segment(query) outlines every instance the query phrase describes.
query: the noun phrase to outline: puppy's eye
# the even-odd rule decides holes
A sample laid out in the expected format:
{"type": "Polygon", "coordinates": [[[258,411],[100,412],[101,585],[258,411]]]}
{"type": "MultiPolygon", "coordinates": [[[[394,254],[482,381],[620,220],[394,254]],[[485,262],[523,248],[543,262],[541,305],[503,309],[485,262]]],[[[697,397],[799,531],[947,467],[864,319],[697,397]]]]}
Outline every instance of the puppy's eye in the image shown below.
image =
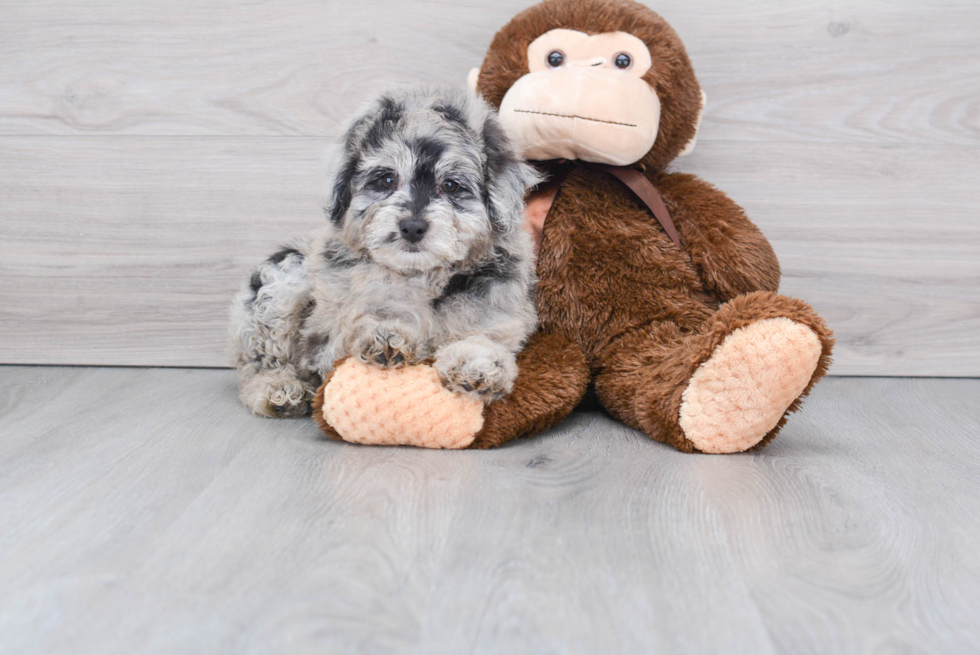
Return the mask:
{"type": "Polygon", "coordinates": [[[549,53],[546,60],[548,65],[553,68],[560,67],[564,62],[564,54],[557,50],[549,53]]]}
{"type": "Polygon", "coordinates": [[[375,181],[376,186],[383,189],[391,189],[397,183],[397,177],[393,174],[387,173],[378,177],[375,181]]]}
{"type": "Polygon", "coordinates": [[[460,189],[460,185],[453,180],[446,180],[442,185],[442,189],[448,193],[454,193],[460,189]]]}
{"type": "Polygon", "coordinates": [[[626,53],[620,53],[614,57],[614,63],[617,68],[623,70],[629,69],[632,64],[632,59],[630,55],[626,53]]]}

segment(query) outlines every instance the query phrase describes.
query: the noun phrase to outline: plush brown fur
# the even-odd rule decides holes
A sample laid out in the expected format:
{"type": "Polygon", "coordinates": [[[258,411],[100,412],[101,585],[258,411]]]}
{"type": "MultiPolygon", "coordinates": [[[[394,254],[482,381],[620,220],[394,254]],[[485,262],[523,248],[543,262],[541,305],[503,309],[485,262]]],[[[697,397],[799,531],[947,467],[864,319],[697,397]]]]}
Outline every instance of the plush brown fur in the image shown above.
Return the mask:
{"type": "MultiPolygon", "coordinates": [[[[822,344],[822,351],[817,370],[804,391],[786,413],[795,411],[813,386],[827,372],[833,342],[830,330],[808,305],[798,300],[761,291],[741,296],[725,304],[694,333],[685,334],[672,322],[659,322],[623,337],[605,353],[605,365],[595,381],[598,396],[604,407],[619,420],[685,452],[694,452],[696,448],[684,435],[678,424],[682,394],[696,369],[707,360],[726,337],[738,328],[766,318],[784,317],[805,325],[817,334],[822,344]]],[[[757,447],[763,446],[774,438],[786,421],[785,414],[776,427],[767,434],[757,447]]]]}
{"type": "MultiPolygon", "coordinates": [[[[487,408],[484,427],[472,447],[489,447],[546,429],[566,417],[582,397],[590,378],[594,380],[599,401],[615,418],[685,452],[697,450],[678,425],[683,393],[694,372],[728,335],[739,328],[766,318],[785,317],[811,328],[823,346],[818,366],[805,390],[786,412],[792,412],[829,367],[833,340],[830,330],[806,303],[777,295],[780,268],[770,244],[733,201],[710,185],[690,175],[662,172],[694,134],[699,106],[699,88],[683,46],[676,34],[657,14],[634,2],[621,0],[549,0],[519,14],[495,36],[481,70],[477,89],[497,107],[509,87],[527,72],[527,45],[547,30],[567,27],[592,34],[620,30],[636,35],[649,46],[654,63],[646,80],[655,88],[662,105],[660,133],[652,150],[642,160],[671,214],[685,246],[679,250],[636,197],[610,174],[588,165],[578,165],[568,174],[545,223],[539,260],[537,301],[541,330],[519,359],[520,372],[513,395],[487,408]]],[[[768,444],[786,421],[785,415],[757,446],[768,444]]]]}
{"type": "Polygon", "coordinates": [[[490,448],[515,438],[532,435],[544,431],[560,422],[569,415],[584,395],[590,376],[584,352],[575,340],[559,334],[537,332],[518,357],[519,374],[513,392],[507,397],[488,406],[484,412],[484,424],[470,448],[490,448]]]}

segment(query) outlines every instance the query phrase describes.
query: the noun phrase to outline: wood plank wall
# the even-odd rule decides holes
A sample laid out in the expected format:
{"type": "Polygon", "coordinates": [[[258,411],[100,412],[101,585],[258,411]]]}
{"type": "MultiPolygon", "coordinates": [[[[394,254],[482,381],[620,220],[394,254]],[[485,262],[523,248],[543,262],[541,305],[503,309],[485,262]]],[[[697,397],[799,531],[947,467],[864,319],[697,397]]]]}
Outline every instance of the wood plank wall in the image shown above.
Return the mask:
{"type": "MultiPolygon", "coordinates": [[[[379,89],[396,82],[463,82],[494,34],[527,1],[450,2],[411,0],[215,2],[0,0],[0,363],[224,366],[226,305],[252,264],[278,244],[319,224],[333,145],[344,120],[379,89]]],[[[685,41],[709,99],[698,149],[675,167],[702,175],[741,203],[774,243],[784,269],[783,292],[810,300],[838,332],[835,374],[980,376],[980,4],[975,2],[789,1],[665,0],[650,4],[671,22],[685,41]]]]}

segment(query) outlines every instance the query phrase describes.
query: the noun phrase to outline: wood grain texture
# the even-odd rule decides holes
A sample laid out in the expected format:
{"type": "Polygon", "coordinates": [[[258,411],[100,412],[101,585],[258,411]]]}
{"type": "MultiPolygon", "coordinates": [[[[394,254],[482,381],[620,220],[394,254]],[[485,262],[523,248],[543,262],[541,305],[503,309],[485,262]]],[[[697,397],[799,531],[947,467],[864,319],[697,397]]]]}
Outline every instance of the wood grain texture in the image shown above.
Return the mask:
{"type": "Polygon", "coordinates": [[[0,243],[0,274],[7,283],[0,286],[0,361],[30,363],[190,365],[223,366],[229,361],[226,352],[227,312],[231,297],[248,278],[248,271],[280,245],[321,225],[329,140],[297,139],[225,138],[212,141],[172,138],[141,138],[135,147],[130,138],[18,139],[3,153],[11,166],[0,186],[6,235],[0,243]]]}
{"type": "MultiPolygon", "coordinates": [[[[319,224],[332,140],[223,138],[205,143],[196,138],[141,138],[138,149],[118,138],[21,138],[5,151],[11,170],[0,183],[7,236],[0,243],[0,276],[17,282],[0,285],[0,362],[224,366],[227,304],[253,265],[279,245],[319,224]]],[[[757,144],[718,142],[697,152],[678,165],[715,182],[744,206],[773,242],[784,269],[783,292],[808,299],[838,332],[836,374],[976,375],[980,370],[980,201],[973,193],[980,184],[971,149],[812,144],[798,145],[788,152],[757,144]]]]}
{"type": "Polygon", "coordinates": [[[973,653],[980,649],[980,502],[975,491],[980,380],[828,378],[773,444],[758,454],[730,456],[685,455],[655,443],[597,413],[577,413],[553,432],[491,452],[448,452],[362,447],[325,441],[308,420],[275,421],[251,417],[237,402],[232,371],[1,367],[0,377],[0,550],[0,651],[7,653],[589,653],[973,653]]]}
{"type": "Polygon", "coordinates": [[[765,144],[715,143],[696,151],[677,166],[711,181],[738,201],[772,242],[784,271],[780,292],[807,300],[822,314],[837,334],[832,375],[894,375],[979,376],[980,367],[980,168],[975,163],[980,152],[973,148],[807,144],[795,144],[784,152],[765,144]]]}
{"type": "MultiPolygon", "coordinates": [[[[331,135],[377,89],[392,83],[437,81],[460,84],[480,61],[495,31],[531,1],[521,0],[486,2],[379,1],[175,2],[21,2],[0,1],[0,134],[269,135],[331,135]]],[[[715,127],[705,138],[748,140],[980,144],[980,47],[973,28],[980,20],[980,8],[974,2],[933,2],[926,11],[919,3],[873,1],[730,3],[723,0],[664,0],[650,4],[671,22],[685,41],[709,97],[705,123],[715,127]]]]}
{"type": "MultiPolygon", "coordinates": [[[[32,363],[223,366],[226,302],[256,259],[319,223],[332,145],[345,119],[378,89],[395,83],[431,81],[459,83],[480,59],[494,32],[529,2],[352,1],[348,2],[85,2],[0,0],[0,289],[0,362],[32,363]]],[[[676,167],[698,173],[742,203],[775,244],[785,271],[784,292],[812,301],[840,336],[833,374],[980,376],[980,88],[980,42],[974,37],[980,6],[972,2],[913,3],[775,0],[747,5],[708,0],[695,3],[667,0],[654,4],[684,38],[709,99],[698,150],[676,167]]]]}

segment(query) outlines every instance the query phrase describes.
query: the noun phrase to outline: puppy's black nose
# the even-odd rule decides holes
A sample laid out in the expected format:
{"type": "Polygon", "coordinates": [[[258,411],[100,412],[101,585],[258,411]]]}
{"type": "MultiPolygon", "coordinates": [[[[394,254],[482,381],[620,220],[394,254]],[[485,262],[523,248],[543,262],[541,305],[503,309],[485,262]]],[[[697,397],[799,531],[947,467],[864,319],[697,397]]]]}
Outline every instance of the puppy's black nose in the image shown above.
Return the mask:
{"type": "Polygon", "coordinates": [[[411,243],[416,243],[422,240],[428,229],[429,225],[425,220],[418,218],[410,218],[406,219],[402,219],[399,224],[400,231],[402,238],[411,243]]]}

